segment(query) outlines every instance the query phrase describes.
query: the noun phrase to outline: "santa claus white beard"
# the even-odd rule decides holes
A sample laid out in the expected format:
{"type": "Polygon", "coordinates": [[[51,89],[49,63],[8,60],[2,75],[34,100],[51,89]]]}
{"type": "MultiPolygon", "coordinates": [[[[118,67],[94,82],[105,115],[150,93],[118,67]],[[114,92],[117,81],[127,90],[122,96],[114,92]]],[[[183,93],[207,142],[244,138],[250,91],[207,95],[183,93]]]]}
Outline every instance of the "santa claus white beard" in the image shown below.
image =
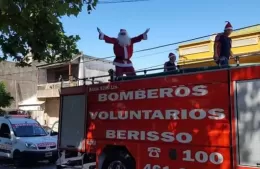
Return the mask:
{"type": "Polygon", "coordinates": [[[130,37],[123,35],[125,36],[118,36],[118,39],[117,37],[120,46],[126,46],[130,45],[131,39],[132,38],[128,38],[130,37]]]}

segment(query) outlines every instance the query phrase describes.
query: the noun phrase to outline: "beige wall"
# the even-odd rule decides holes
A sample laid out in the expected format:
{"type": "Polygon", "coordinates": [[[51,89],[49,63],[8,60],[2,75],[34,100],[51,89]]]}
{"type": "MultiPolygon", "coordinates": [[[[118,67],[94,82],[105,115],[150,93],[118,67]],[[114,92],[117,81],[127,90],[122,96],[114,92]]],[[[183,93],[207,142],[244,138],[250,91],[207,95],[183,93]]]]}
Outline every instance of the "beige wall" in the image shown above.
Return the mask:
{"type": "Polygon", "coordinates": [[[52,126],[59,118],[59,111],[60,99],[58,98],[48,98],[47,100],[46,98],[45,106],[45,110],[44,112],[45,116],[44,114],[45,123],[47,126],[52,127],[52,126]]]}

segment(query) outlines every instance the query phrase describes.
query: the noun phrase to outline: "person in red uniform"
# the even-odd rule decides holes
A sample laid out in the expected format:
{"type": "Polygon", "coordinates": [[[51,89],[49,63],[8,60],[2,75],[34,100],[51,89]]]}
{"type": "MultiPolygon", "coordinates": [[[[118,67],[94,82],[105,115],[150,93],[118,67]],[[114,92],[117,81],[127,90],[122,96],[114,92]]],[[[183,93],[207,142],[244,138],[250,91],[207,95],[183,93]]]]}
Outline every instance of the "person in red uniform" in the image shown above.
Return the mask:
{"type": "Polygon", "coordinates": [[[232,46],[232,41],[230,37],[229,37],[233,30],[233,28],[229,21],[226,25],[224,31],[224,32],[217,35],[215,39],[214,48],[214,59],[216,63],[217,64],[221,66],[225,66],[229,65],[229,59],[233,57],[233,54],[231,50],[232,46]]]}
{"type": "Polygon", "coordinates": [[[114,48],[113,46],[115,57],[113,63],[115,66],[116,77],[117,76],[122,76],[125,74],[128,76],[132,76],[136,75],[135,70],[131,61],[132,60],[130,60],[133,54],[133,50],[134,44],[143,40],[147,40],[147,34],[149,31],[149,29],[148,29],[142,34],[138,36],[131,38],[128,35],[126,30],[125,29],[121,29],[119,33],[117,38],[110,37],[106,35],[98,28],[97,29],[99,33],[99,39],[101,40],[105,40],[106,43],[113,44],[114,48]]]}

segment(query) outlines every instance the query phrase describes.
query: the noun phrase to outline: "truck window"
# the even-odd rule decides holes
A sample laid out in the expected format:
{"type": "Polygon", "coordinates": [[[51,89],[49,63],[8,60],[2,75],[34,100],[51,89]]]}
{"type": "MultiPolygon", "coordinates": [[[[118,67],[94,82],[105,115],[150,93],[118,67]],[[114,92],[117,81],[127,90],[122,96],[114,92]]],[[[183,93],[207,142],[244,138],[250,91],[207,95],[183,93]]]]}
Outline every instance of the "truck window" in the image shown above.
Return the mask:
{"type": "Polygon", "coordinates": [[[243,81],[237,82],[236,89],[236,96],[237,124],[237,128],[238,132],[237,141],[238,159],[239,165],[248,166],[252,166],[256,167],[260,162],[259,156],[260,148],[260,98],[260,81],[258,78],[257,80],[247,81],[243,81]]]}
{"type": "Polygon", "coordinates": [[[0,136],[1,138],[5,138],[10,139],[11,137],[11,136],[10,133],[11,135],[10,129],[8,125],[9,124],[3,123],[2,124],[0,130],[0,136]]]}

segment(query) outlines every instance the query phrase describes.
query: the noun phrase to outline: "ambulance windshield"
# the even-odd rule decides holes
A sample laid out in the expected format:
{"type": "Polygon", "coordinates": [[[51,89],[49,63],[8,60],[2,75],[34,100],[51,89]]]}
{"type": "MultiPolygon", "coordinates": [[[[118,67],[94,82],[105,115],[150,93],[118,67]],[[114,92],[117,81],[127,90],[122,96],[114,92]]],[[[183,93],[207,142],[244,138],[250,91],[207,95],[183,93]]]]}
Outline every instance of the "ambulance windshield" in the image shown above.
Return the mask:
{"type": "Polygon", "coordinates": [[[47,134],[43,128],[39,125],[36,123],[27,123],[23,124],[14,124],[12,125],[14,132],[17,137],[33,137],[42,136],[46,136],[47,134]]]}

